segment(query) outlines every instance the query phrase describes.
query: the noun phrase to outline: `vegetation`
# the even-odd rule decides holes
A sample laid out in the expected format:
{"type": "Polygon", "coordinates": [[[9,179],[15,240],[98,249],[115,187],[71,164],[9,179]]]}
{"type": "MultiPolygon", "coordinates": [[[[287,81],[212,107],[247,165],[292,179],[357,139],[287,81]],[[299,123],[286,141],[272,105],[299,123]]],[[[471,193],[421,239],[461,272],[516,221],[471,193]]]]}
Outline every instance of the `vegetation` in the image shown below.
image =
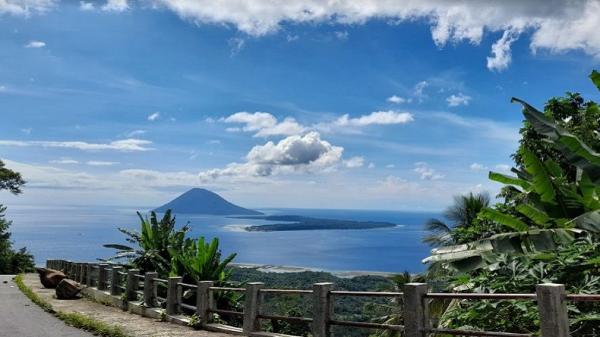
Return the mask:
{"type": "Polygon", "coordinates": [[[326,219],[322,219],[291,215],[281,215],[279,216],[264,216],[242,217],[235,217],[237,218],[260,219],[272,221],[286,221],[290,223],[249,226],[244,229],[248,231],[286,231],[309,230],[321,230],[344,229],[367,229],[391,227],[395,227],[395,224],[387,222],[361,221],[326,219]]]}
{"type": "MultiPolygon", "coordinates": [[[[10,240],[11,234],[9,228],[13,222],[6,220],[5,215],[6,207],[0,204],[0,274],[17,274],[34,270],[34,263],[33,256],[24,247],[16,251],[12,249],[12,243],[10,240]]],[[[22,192],[21,188],[25,183],[20,174],[5,167],[4,163],[0,160],[0,190],[7,190],[16,195],[22,192]]]]}
{"type": "Polygon", "coordinates": [[[97,335],[105,337],[130,337],[120,327],[108,324],[86,315],[75,312],[70,312],[56,311],[49,302],[39,296],[24,284],[22,275],[15,276],[15,282],[20,290],[34,303],[47,312],[52,314],[63,321],[67,324],[77,328],[85,330],[97,335]]]}
{"type": "MultiPolygon", "coordinates": [[[[600,293],[600,179],[600,141],[598,137],[600,112],[596,103],[583,100],[579,94],[567,93],[567,97],[550,99],[542,113],[522,100],[512,99],[524,106],[525,125],[521,132],[522,137],[518,151],[514,156],[516,167],[511,170],[516,176],[490,172],[490,179],[506,185],[501,194],[505,202],[480,210],[476,218],[466,227],[474,229],[482,222],[493,224],[493,232],[482,231],[464,243],[457,240],[443,241],[439,248],[433,250],[426,262],[443,267],[450,275],[448,288],[452,291],[522,293],[534,293],[536,284],[550,282],[565,284],[569,293],[600,293]]],[[[438,317],[440,325],[445,327],[514,332],[536,333],[539,328],[539,320],[535,304],[530,301],[456,301],[449,303],[445,311],[438,317]]],[[[587,303],[571,303],[569,307],[571,322],[571,332],[573,336],[597,335],[600,321],[600,305],[587,303]]],[[[465,226],[450,229],[448,237],[460,236],[465,226]]],[[[600,90],[600,75],[594,71],[591,77],[600,90]]]]}

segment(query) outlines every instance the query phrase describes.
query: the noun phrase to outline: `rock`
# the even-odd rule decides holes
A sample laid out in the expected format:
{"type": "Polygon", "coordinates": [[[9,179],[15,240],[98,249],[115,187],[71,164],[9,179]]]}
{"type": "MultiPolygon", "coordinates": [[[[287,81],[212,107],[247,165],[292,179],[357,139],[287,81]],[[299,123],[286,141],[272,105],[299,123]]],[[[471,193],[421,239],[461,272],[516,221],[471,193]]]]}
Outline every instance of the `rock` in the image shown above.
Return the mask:
{"type": "Polygon", "coordinates": [[[68,279],[63,279],[56,288],[56,297],[59,299],[72,299],[77,298],[77,294],[82,290],[82,286],[78,283],[72,280],[68,279]]]}
{"type": "Polygon", "coordinates": [[[61,281],[67,277],[63,272],[56,270],[44,268],[35,268],[39,275],[40,281],[45,288],[56,288],[61,281]]]}

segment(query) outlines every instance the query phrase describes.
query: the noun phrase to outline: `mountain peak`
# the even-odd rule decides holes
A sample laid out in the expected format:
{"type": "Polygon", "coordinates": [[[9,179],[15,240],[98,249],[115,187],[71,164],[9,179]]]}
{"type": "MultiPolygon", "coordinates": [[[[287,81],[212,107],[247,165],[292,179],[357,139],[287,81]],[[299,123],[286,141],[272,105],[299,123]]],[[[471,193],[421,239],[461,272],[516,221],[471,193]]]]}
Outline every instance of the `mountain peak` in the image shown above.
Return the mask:
{"type": "Polygon", "coordinates": [[[226,200],[217,194],[209,190],[202,188],[192,188],[166,204],[155,209],[156,212],[164,212],[168,209],[170,209],[175,213],[199,214],[222,215],[261,215],[262,213],[238,206],[226,200]]]}

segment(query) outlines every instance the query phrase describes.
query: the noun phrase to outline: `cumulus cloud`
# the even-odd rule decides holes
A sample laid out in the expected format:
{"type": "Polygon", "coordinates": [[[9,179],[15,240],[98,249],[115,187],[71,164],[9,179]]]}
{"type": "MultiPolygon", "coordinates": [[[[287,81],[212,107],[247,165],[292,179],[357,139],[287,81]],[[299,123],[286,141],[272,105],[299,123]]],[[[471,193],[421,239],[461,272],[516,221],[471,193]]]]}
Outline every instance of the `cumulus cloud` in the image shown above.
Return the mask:
{"type": "Polygon", "coordinates": [[[0,146],[27,147],[61,148],[65,148],[76,149],[84,151],[112,150],[125,152],[138,151],[148,151],[153,149],[146,146],[153,143],[151,141],[131,138],[132,139],[127,139],[115,141],[108,143],[92,143],[80,141],[29,141],[7,140],[0,140],[0,146]]]}
{"type": "Polygon", "coordinates": [[[155,112],[151,114],[147,117],[148,122],[149,121],[154,121],[160,118],[160,114],[159,112],[155,112]]]}
{"type": "MultiPolygon", "coordinates": [[[[577,1],[552,0],[491,2],[487,1],[448,1],[440,0],[408,1],[391,1],[367,0],[359,2],[347,1],[297,0],[275,1],[266,6],[262,0],[240,0],[217,2],[206,0],[156,0],[155,4],[160,4],[176,13],[181,17],[197,24],[226,24],[235,26],[241,31],[253,36],[261,36],[278,31],[283,23],[318,23],[361,24],[374,19],[383,19],[392,22],[402,22],[420,19],[430,23],[433,42],[440,47],[447,44],[465,41],[475,45],[480,44],[485,32],[521,32],[529,29],[533,32],[530,45],[533,50],[542,48],[557,52],[579,49],[590,55],[600,57],[600,34],[597,34],[597,19],[600,14],[600,2],[595,0],[577,1]]],[[[507,38],[496,44],[497,53],[492,58],[492,69],[496,61],[509,54],[508,47],[517,34],[511,38],[507,38]]]]}
{"type": "Polygon", "coordinates": [[[357,118],[350,118],[348,114],[343,115],[334,122],[335,125],[340,126],[358,126],[379,125],[402,124],[414,121],[414,118],[412,114],[407,112],[399,112],[390,110],[388,111],[379,111],[373,112],[368,115],[364,115],[357,118]]]}
{"type": "Polygon", "coordinates": [[[288,136],[302,134],[306,128],[298,123],[294,118],[290,117],[285,118],[283,121],[279,122],[276,117],[269,113],[265,112],[256,112],[252,113],[246,112],[239,112],[222,119],[226,123],[233,123],[244,124],[241,128],[236,127],[226,129],[230,132],[237,132],[241,131],[248,132],[255,132],[254,137],[264,137],[280,135],[288,136]]]}
{"type": "Polygon", "coordinates": [[[42,41],[34,40],[31,41],[25,45],[25,48],[42,48],[46,46],[46,43],[42,41]]]}
{"type": "Polygon", "coordinates": [[[445,99],[450,107],[454,107],[462,105],[463,105],[467,106],[472,98],[469,96],[462,93],[457,94],[459,95],[455,95],[453,94],[445,99]]]}
{"type": "Polygon", "coordinates": [[[103,11],[108,11],[121,12],[127,10],[129,7],[127,0],[107,0],[106,4],[105,4],[101,7],[103,11]]]}
{"type": "MultiPolygon", "coordinates": [[[[364,164],[364,158],[359,156],[355,156],[343,161],[344,166],[348,168],[358,168],[363,166],[364,164]]],[[[369,167],[369,168],[373,168],[375,166],[370,166],[374,164],[370,162],[369,167]]]]}
{"type": "Polygon", "coordinates": [[[247,154],[244,163],[231,163],[224,168],[207,170],[199,173],[202,180],[210,180],[222,177],[264,177],[282,173],[288,173],[300,171],[317,173],[334,169],[340,162],[342,158],[343,147],[334,146],[320,138],[320,134],[314,131],[301,136],[290,136],[276,143],[270,141],[263,145],[254,146],[247,154]]]}
{"type": "Polygon", "coordinates": [[[409,103],[413,100],[409,98],[406,98],[395,95],[388,97],[387,100],[388,102],[396,104],[409,103]]]}
{"type": "Polygon", "coordinates": [[[416,162],[415,165],[414,172],[418,173],[420,177],[420,179],[425,180],[438,180],[444,178],[444,175],[437,173],[435,169],[429,167],[427,163],[423,162],[416,162]]]}
{"type": "Polygon", "coordinates": [[[482,164],[478,163],[473,163],[468,167],[473,171],[480,171],[487,170],[488,168],[482,164]]]}
{"type": "Polygon", "coordinates": [[[119,163],[120,162],[108,161],[87,161],[86,164],[90,166],[109,166],[118,165],[119,163]]]}
{"type": "Polygon", "coordinates": [[[62,159],[50,160],[49,163],[56,164],[78,164],[79,162],[79,161],[67,158],[60,158],[62,159]]]}
{"type": "Polygon", "coordinates": [[[80,10],[85,11],[90,11],[95,9],[94,4],[91,2],[80,1],[80,10]]]}
{"type": "Polygon", "coordinates": [[[0,3],[0,14],[7,14],[14,15],[27,16],[33,13],[42,13],[47,11],[54,7],[56,2],[55,0],[2,0],[0,3]]]}
{"type": "Polygon", "coordinates": [[[491,49],[492,56],[487,57],[487,69],[495,71],[502,71],[507,69],[512,59],[511,51],[511,47],[512,43],[516,41],[518,37],[520,32],[512,30],[505,30],[501,38],[492,45],[492,51],[491,49]]]}

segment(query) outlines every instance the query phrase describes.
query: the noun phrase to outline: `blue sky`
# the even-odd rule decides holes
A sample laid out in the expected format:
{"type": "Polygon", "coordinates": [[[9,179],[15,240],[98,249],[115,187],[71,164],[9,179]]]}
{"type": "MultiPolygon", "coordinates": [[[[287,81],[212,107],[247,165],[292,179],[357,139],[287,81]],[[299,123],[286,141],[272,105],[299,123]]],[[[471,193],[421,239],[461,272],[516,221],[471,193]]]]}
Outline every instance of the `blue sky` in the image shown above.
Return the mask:
{"type": "Polygon", "coordinates": [[[86,2],[41,0],[25,0],[0,3],[0,159],[23,173],[29,184],[21,197],[2,195],[7,204],[58,205],[78,204],[156,206],[192,186],[206,187],[248,207],[287,207],[436,210],[450,203],[452,195],[485,189],[493,194],[500,188],[486,179],[488,170],[505,170],[511,165],[510,154],[515,150],[522,118],[519,107],[508,102],[513,95],[540,107],[547,98],[574,90],[593,100],[599,94],[586,77],[600,61],[600,38],[594,29],[600,9],[598,1],[539,3],[506,2],[499,4],[427,1],[398,3],[362,1],[347,2],[289,1],[274,6],[251,0],[218,3],[184,0],[86,2]]]}

